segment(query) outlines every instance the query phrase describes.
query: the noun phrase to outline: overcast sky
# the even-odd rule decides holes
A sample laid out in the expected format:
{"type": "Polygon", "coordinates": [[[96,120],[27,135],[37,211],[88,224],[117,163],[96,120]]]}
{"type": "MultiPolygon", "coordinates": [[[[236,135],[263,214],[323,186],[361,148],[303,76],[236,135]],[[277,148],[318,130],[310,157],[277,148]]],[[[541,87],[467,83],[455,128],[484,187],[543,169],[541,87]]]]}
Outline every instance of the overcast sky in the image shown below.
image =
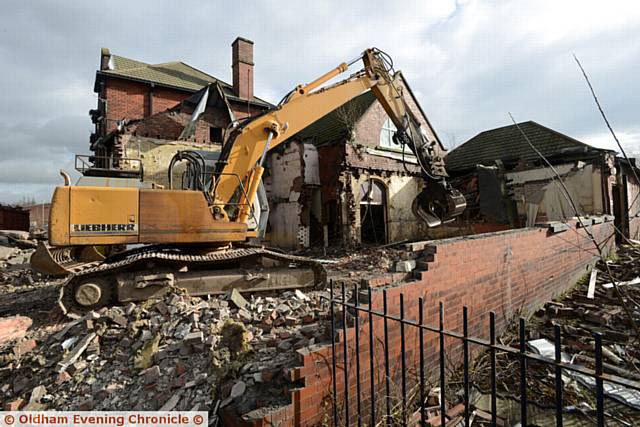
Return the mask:
{"type": "Polygon", "coordinates": [[[48,202],[53,186],[62,183],[58,169],[73,169],[73,153],[87,153],[92,126],[87,111],[97,105],[93,87],[101,47],[109,47],[112,53],[151,63],[181,60],[227,82],[231,82],[231,42],[239,35],[255,41],[255,94],[274,103],[298,83],[309,81],[372,45],[388,52],[405,75],[445,145],[455,146],[484,130],[509,124],[508,111],[519,121],[533,120],[594,145],[613,146],[571,54],[579,56],[620,139],[632,151],[640,151],[640,78],[640,6],[635,1],[447,1],[280,1],[113,1],[104,2],[4,0],[0,20],[0,202],[17,202],[26,197],[48,202]]]}

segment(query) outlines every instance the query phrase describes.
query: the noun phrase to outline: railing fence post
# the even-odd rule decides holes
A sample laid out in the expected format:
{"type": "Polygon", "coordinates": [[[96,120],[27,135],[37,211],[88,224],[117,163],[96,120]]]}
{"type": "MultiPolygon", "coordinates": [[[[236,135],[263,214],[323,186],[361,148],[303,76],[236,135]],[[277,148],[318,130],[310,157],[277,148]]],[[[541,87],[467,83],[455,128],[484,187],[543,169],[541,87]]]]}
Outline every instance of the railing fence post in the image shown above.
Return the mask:
{"type": "Polygon", "coordinates": [[[332,361],[332,382],[333,392],[332,396],[333,410],[333,422],[335,427],[339,426],[337,401],[337,374],[336,370],[337,366],[336,353],[336,344],[335,346],[336,335],[335,314],[334,285],[333,280],[330,280],[330,306],[331,328],[332,361]]]}

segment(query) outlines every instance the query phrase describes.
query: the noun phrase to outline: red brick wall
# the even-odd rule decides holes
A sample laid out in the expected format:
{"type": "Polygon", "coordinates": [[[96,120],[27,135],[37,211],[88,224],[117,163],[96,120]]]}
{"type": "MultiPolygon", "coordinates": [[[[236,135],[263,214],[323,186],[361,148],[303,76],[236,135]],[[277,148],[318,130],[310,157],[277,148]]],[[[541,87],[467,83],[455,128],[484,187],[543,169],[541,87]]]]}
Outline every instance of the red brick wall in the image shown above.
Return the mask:
{"type": "Polygon", "coordinates": [[[153,90],[153,109],[149,114],[153,114],[164,111],[175,106],[182,101],[192,94],[188,92],[179,91],[167,88],[158,87],[156,86],[153,90]]]}
{"type": "Polygon", "coordinates": [[[339,143],[318,148],[319,163],[321,166],[319,169],[320,181],[322,185],[322,201],[325,203],[330,200],[336,200],[338,192],[341,191],[342,185],[339,179],[340,174],[343,169],[343,161],[344,163],[346,144],[339,143]]]}
{"type": "MultiPolygon", "coordinates": [[[[418,281],[394,283],[384,287],[385,278],[371,282],[381,284],[373,291],[373,309],[382,312],[383,288],[387,291],[389,314],[399,315],[399,295],[404,295],[406,319],[418,320],[418,297],[424,298],[425,323],[436,326],[438,322],[438,305],[441,300],[445,305],[445,329],[462,332],[462,306],[469,307],[469,335],[487,339],[489,311],[495,311],[498,333],[502,332],[510,319],[521,312],[530,314],[546,301],[568,290],[596,258],[583,230],[574,228],[558,234],[551,234],[544,228],[530,228],[436,241],[426,251],[434,253],[434,259],[418,281]]],[[[291,404],[259,420],[240,420],[228,411],[229,425],[256,426],[319,426],[323,419],[331,416],[330,396],[332,388],[331,361],[331,347],[327,345],[314,351],[300,350],[301,367],[289,371],[289,381],[302,381],[303,387],[290,390],[291,404]]],[[[359,352],[355,350],[355,328],[348,329],[349,367],[349,395],[351,422],[355,422],[356,406],[355,355],[360,354],[363,407],[368,414],[368,404],[370,373],[369,368],[368,317],[363,314],[361,321],[359,352]]],[[[374,354],[376,386],[379,405],[383,403],[384,390],[383,321],[378,318],[373,321],[375,338],[374,354]]],[[[399,388],[401,371],[400,350],[400,330],[398,322],[389,321],[389,348],[392,383],[399,388]]],[[[407,372],[416,372],[418,354],[418,333],[415,327],[405,326],[407,372]]],[[[425,333],[425,360],[427,373],[437,373],[439,345],[436,333],[425,333]]],[[[341,332],[337,347],[338,367],[337,377],[338,402],[344,403],[343,336],[341,332]]],[[[605,241],[609,249],[613,243],[611,222],[593,226],[593,233],[599,241],[605,241]]],[[[461,350],[460,340],[445,339],[445,350],[454,361],[461,350]]],[[[395,274],[391,281],[400,279],[395,274]]]]}
{"type": "MultiPolygon", "coordinates": [[[[381,104],[376,100],[363,115],[358,121],[355,127],[355,141],[359,144],[373,148],[380,146],[380,135],[384,122],[388,117],[381,104]]],[[[431,139],[435,139],[435,135],[428,123],[410,94],[403,84],[402,85],[409,108],[418,120],[431,139]]]]}
{"type": "MultiPolygon", "coordinates": [[[[189,92],[155,86],[153,90],[153,103],[149,104],[151,88],[150,84],[120,79],[107,79],[104,96],[107,101],[107,122],[106,133],[114,130],[118,121],[123,119],[136,120],[151,116],[165,111],[176,106],[185,99],[193,94],[189,92]]],[[[237,119],[241,119],[261,113],[265,109],[251,104],[232,101],[230,106],[237,119]]],[[[199,141],[203,139],[203,133],[196,136],[199,141]]],[[[170,135],[174,135],[175,131],[171,130],[170,135]]],[[[163,137],[163,139],[169,139],[169,135],[163,137]]]]}
{"type": "MultiPolygon", "coordinates": [[[[143,118],[152,114],[149,103],[149,93],[152,87],[148,84],[121,79],[108,79],[106,83],[105,92],[105,97],[107,100],[107,126],[106,131],[109,132],[115,129],[117,121],[123,119],[134,120],[143,118]]],[[[153,114],[175,106],[190,95],[191,93],[157,87],[153,89],[154,93],[153,102],[153,114]]]]}
{"type": "Polygon", "coordinates": [[[366,153],[364,149],[360,147],[355,147],[349,144],[345,145],[346,157],[346,164],[349,166],[370,171],[387,171],[401,174],[405,174],[407,169],[411,174],[420,175],[420,170],[419,166],[411,163],[406,163],[403,165],[402,161],[374,155],[366,153]]]}
{"type": "MultiPolygon", "coordinates": [[[[180,135],[191,118],[193,112],[193,108],[185,108],[182,110],[174,109],[170,111],[164,111],[153,115],[140,122],[127,126],[126,134],[134,134],[139,136],[170,140],[177,140],[180,135]]],[[[226,112],[220,109],[215,109],[211,108],[204,112],[196,124],[194,135],[188,140],[201,143],[210,143],[210,127],[217,127],[224,130],[230,122],[226,112]]]]}

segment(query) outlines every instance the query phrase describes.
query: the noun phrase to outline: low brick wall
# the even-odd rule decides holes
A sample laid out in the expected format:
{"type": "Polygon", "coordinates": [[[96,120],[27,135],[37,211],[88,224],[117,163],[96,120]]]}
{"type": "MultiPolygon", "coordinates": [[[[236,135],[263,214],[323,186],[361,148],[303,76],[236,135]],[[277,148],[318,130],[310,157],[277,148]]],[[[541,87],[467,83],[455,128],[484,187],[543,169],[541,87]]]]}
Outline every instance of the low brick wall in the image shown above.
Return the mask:
{"type": "MultiPolygon", "coordinates": [[[[402,293],[405,303],[405,319],[418,320],[418,298],[424,298],[425,323],[436,326],[438,322],[438,305],[441,300],[445,305],[445,329],[462,332],[462,306],[469,308],[469,334],[477,337],[488,338],[489,311],[496,312],[497,333],[502,332],[513,317],[533,312],[547,301],[568,290],[597,258],[594,248],[583,230],[572,224],[570,229],[559,233],[553,233],[545,228],[529,228],[435,241],[424,249],[434,255],[426,271],[419,272],[420,280],[390,283],[386,280],[371,281],[373,305],[375,311],[383,311],[383,290],[386,290],[390,315],[399,315],[399,300],[402,293]]],[[[315,426],[330,418],[332,413],[330,396],[332,391],[331,345],[300,350],[301,366],[289,372],[289,381],[304,385],[289,390],[292,403],[259,419],[237,419],[231,410],[227,412],[225,425],[252,426],[315,426]]],[[[356,353],[361,359],[361,391],[364,412],[368,414],[370,374],[369,364],[368,319],[364,313],[361,317],[360,348],[358,354],[355,349],[355,328],[347,329],[349,388],[349,403],[352,422],[356,413],[356,353]]],[[[384,387],[383,319],[374,318],[374,375],[379,405],[383,403],[384,387]]],[[[389,321],[389,348],[391,372],[395,390],[399,389],[401,370],[401,344],[399,323],[389,321]]],[[[406,372],[416,372],[419,353],[417,327],[405,327],[406,372]]],[[[437,373],[439,346],[436,333],[425,333],[425,360],[427,372],[437,373]]],[[[593,235],[609,250],[613,249],[613,223],[607,222],[592,226],[593,235]]],[[[339,334],[337,378],[338,402],[344,404],[343,332],[339,334]]],[[[454,361],[461,347],[459,340],[446,339],[445,348],[454,361]]]]}

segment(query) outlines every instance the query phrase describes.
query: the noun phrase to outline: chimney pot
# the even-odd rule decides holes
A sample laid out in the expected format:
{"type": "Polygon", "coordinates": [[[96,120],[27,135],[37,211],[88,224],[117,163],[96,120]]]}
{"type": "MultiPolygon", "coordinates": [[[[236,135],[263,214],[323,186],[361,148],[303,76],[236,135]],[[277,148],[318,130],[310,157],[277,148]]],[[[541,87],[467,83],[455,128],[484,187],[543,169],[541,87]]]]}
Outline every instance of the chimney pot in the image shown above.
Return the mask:
{"type": "Polygon", "coordinates": [[[232,59],[233,87],[234,91],[239,98],[251,100],[253,97],[253,74],[254,70],[253,53],[253,41],[238,36],[232,44],[232,59]]]}

